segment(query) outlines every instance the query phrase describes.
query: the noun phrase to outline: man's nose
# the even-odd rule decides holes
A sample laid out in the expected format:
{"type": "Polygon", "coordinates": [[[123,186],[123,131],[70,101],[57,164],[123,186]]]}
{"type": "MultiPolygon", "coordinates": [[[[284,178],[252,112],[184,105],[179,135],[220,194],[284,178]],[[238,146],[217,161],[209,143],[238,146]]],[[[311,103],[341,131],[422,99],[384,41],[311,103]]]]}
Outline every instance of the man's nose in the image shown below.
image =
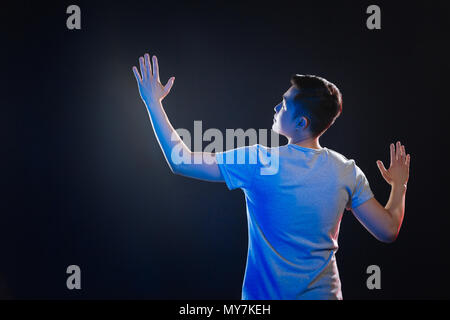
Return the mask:
{"type": "Polygon", "coordinates": [[[280,102],[279,104],[275,106],[274,111],[277,112],[280,110],[281,104],[280,102]]]}

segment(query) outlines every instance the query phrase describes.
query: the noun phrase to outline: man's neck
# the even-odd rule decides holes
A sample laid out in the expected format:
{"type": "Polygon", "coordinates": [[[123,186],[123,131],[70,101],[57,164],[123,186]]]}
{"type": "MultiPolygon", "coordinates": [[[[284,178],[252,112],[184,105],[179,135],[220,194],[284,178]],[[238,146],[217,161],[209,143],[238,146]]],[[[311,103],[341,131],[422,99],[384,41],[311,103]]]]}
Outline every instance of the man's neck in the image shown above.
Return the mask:
{"type": "Polygon", "coordinates": [[[317,138],[297,138],[295,139],[289,139],[289,144],[295,144],[302,147],[314,149],[322,149],[322,148],[319,143],[319,139],[317,138]]]}

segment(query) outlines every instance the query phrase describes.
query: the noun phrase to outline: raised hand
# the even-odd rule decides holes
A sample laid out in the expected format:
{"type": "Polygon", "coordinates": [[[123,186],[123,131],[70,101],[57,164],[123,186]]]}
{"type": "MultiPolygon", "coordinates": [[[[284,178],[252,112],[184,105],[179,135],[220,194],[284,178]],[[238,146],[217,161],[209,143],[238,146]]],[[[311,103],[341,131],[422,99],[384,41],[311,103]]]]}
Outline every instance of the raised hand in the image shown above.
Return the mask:
{"type": "Polygon", "coordinates": [[[390,148],[390,166],[387,171],[382,161],[377,160],[377,165],[382,175],[386,182],[392,186],[395,185],[406,185],[408,181],[409,177],[410,159],[410,155],[406,153],[404,145],[400,145],[402,144],[398,140],[395,147],[393,143],[391,143],[390,148]]]}
{"type": "Polygon", "coordinates": [[[151,67],[150,58],[149,54],[147,52],[144,56],[139,58],[141,75],[135,65],[132,69],[138,84],[139,92],[142,99],[145,103],[150,105],[154,102],[161,102],[170,91],[174,83],[175,77],[171,77],[168,81],[164,87],[161,83],[159,76],[159,68],[157,58],[156,56],[153,56],[153,68],[151,67]]]}

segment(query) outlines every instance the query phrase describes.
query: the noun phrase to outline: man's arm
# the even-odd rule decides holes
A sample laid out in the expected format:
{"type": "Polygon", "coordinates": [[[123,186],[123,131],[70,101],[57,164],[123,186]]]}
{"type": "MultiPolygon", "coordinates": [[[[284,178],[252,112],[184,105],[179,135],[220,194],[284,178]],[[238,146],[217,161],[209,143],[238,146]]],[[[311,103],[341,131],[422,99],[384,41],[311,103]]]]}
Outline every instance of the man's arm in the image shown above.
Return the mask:
{"type": "Polygon", "coordinates": [[[352,210],[355,216],[364,226],[369,232],[379,240],[385,242],[391,242],[395,241],[400,229],[403,220],[405,208],[406,187],[409,178],[410,154],[406,155],[405,148],[398,140],[396,149],[393,143],[390,146],[390,154],[391,158],[390,167],[387,171],[382,161],[377,161],[378,168],[386,182],[391,185],[391,190],[389,200],[384,208],[374,197],[352,210]]]}
{"type": "Polygon", "coordinates": [[[153,73],[151,66],[149,54],[145,53],[145,58],[139,57],[141,75],[135,66],[133,66],[133,71],[136,78],[140,94],[143,101],[147,108],[148,113],[154,132],[168,164],[173,173],[193,178],[209,181],[220,182],[224,182],[223,178],[215,158],[215,154],[211,153],[193,152],[187,147],[171,124],[166,114],[162,105],[162,101],[172,88],[175,78],[171,77],[165,86],[162,85],[159,78],[159,70],[157,58],[153,55],[153,73]],[[175,149],[177,155],[182,153],[186,161],[182,162],[174,158],[177,156],[172,156],[175,149]],[[203,161],[194,161],[195,158],[199,158],[203,161]],[[207,157],[210,161],[204,161],[207,157]]]}

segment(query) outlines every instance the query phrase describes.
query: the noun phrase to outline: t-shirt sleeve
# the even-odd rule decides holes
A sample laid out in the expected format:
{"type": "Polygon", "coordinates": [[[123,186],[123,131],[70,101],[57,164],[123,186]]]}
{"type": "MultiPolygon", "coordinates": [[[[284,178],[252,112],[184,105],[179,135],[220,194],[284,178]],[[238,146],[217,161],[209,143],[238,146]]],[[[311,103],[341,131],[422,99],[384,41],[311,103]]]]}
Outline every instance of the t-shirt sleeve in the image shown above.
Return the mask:
{"type": "Polygon", "coordinates": [[[251,146],[241,147],[229,150],[225,152],[216,152],[216,160],[223,177],[229,190],[240,188],[246,189],[250,188],[258,164],[257,149],[257,144],[251,146]]]}
{"type": "Polygon", "coordinates": [[[371,189],[368,181],[365,175],[361,169],[353,161],[353,173],[354,185],[352,189],[352,193],[346,207],[349,210],[357,207],[365,202],[374,196],[374,195],[371,189]]]}

